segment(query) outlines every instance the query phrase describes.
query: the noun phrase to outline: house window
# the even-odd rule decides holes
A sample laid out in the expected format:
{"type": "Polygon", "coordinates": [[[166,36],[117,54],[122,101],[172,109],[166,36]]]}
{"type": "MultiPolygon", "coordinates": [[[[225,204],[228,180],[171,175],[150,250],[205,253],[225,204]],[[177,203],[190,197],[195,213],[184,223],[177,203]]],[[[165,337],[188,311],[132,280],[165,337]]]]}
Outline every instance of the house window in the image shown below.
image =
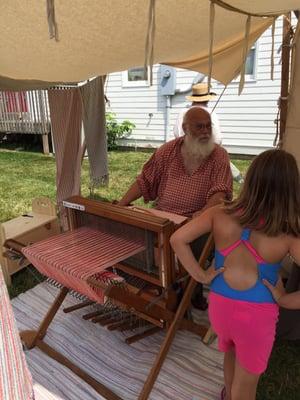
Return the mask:
{"type": "MultiPolygon", "coordinates": [[[[255,81],[256,77],[257,54],[258,52],[258,45],[256,42],[251,48],[247,56],[245,66],[245,81],[247,82],[255,81]]],[[[237,77],[233,79],[231,83],[239,83],[240,79],[240,75],[237,76],[237,77]]]]}
{"type": "Polygon", "coordinates": [[[125,87],[141,87],[150,86],[149,79],[149,68],[145,71],[144,67],[135,67],[122,72],[122,86],[125,87]]]}
{"type": "Polygon", "coordinates": [[[247,75],[250,77],[254,78],[255,74],[256,55],[256,46],[253,46],[250,50],[247,57],[245,67],[245,75],[247,75]]]}

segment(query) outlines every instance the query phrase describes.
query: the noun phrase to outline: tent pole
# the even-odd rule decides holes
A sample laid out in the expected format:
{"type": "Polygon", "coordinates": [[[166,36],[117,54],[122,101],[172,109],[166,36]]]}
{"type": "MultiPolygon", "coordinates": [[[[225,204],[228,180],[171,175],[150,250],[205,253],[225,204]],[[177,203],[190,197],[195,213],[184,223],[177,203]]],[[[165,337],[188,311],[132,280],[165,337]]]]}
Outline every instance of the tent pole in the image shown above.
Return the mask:
{"type": "Polygon", "coordinates": [[[292,37],[292,34],[290,21],[291,17],[291,13],[287,13],[283,19],[282,44],[282,57],[281,80],[281,90],[279,102],[280,111],[279,130],[279,147],[282,147],[283,136],[285,132],[288,104],[289,85],[290,53],[290,45],[292,37]]]}

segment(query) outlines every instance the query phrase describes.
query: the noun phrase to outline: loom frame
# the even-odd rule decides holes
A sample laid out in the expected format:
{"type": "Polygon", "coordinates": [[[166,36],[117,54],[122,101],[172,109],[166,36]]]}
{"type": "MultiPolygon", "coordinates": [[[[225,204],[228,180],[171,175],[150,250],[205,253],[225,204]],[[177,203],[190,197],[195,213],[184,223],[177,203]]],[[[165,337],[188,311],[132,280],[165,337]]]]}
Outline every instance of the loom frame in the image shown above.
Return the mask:
{"type": "MultiPolygon", "coordinates": [[[[74,196],[65,202],[70,231],[79,226],[76,210],[83,211],[102,216],[143,228],[149,227],[159,234],[163,233],[166,242],[162,252],[167,264],[163,272],[167,275],[163,281],[165,285],[175,282],[175,270],[171,270],[175,264],[175,257],[170,246],[169,239],[175,229],[173,221],[152,215],[139,213],[130,209],[86,199],[79,196],[74,196]]],[[[143,400],[147,399],[152,389],[176,333],[177,329],[185,329],[197,334],[203,338],[207,332],[208,328],[189,320],[184,317],[185,313],[189,306],[193,290],[196,285],[195,281],[191,278],[187,286],[182,299],[178,307],[172,309],[167,298],[165,304],[158,303],[153,305],[146,311],[151,322],[156,319],[166,322],[160,326],[155,326],[149,330],[152,334],[163,328],[167,328],[167,334],[138,399],[143,400]]],[[[70,289],[63,287],[52,304],[37,330],[27,330],[20,333],[21,340],[29,350],[36,346],[47,355],[68,368],[108,400],[123,400],[111,390],[96,380],[53,348],[43,341],[48,328],[62,304],[70,289]]],[[[124,296],[123,302],[128,302],[129,309],[134,310],[143,317],[145,306],[149,301],[149,296],[141,297],[138,303],[136,293],[132,293],[128,296],[124,296]]],[[[199,261],[201,267],[204,268],[205,261],[214,243],[211,236],[203,251],[199,261]]],[[[24,246],[17,242],[11,240],[6,243],[6,247],[20,252],[24,246]]],[[[120,303],[125,293],[118,294],[118,288],[114,287],[107,294],[114,295],[120,303]]],[[[80,308],[80,306],[72,306],[67,312],[80,308]]],[[[140,339],[146,336],[141,334],[140,339]]],[[[85,302],[88,306],[91,302],[85,302]]]]}

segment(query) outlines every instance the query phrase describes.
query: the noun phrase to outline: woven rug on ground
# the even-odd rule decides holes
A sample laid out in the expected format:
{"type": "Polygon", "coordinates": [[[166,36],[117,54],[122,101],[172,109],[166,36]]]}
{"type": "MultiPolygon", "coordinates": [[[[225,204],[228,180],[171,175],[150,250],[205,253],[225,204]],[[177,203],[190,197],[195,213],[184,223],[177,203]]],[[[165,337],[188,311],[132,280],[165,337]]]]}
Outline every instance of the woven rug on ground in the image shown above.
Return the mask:
{"type": "MultiPolygon", "coordinates": [[[[120,332],[110,332],[105,328],[89,321],[85,321],[80,317],[87,312],[86,308],[66,315],[61,308],[49,328],[44,340],[87,372],[93,377],[108,387],[125,400],[133,400],[137,399],[162,342],[165,333],[161,332],[130,345],[124,343],[125,335],[120,332]]],[[[200,342],[200,337],[180,330],[177,334],[149,398],[151,400],[215,400],[219,398],[223,380],[222,373],[223,355],[215,349],[215,344],[209,347],[200,342]]],[[[99,400],[104,399],[84,382],[70,371],[45,355],[38,348],[25,352],[29,368],[33,377],[36,400],[99,400]]],[[[37,329],[58,292],[56,288],[50,286],[45,282],[13,299],[13,307],[19,330],[30,329],[37,329]]],[[[62,306],[70,306],[79,301],[69,295],[62,306]]]]}

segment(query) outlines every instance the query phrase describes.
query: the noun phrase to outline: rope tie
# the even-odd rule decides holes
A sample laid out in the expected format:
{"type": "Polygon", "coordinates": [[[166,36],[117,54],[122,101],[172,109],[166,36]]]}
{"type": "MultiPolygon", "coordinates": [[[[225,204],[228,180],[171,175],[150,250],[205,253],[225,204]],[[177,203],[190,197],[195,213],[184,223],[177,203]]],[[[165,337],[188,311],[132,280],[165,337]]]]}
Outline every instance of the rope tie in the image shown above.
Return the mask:
{"type": "Polygon", "coordinates": [[[297,41],[299,44],[300,30],[300,21],[299,19],[296,28],[291,44],[290,43],[292,53],[291,56],[291,72],[290,87],[293,87],[294,81],[293,83],[294,77],[295,60],[296,46],[297,41]]]}
{"type": "Polygon", "coordinates": [[[272,26],[272,38],[271,55],[271,67],[270,76],[271,80],[274,80],[274,51],[275,33],[275,25],[276,19],[274,16],[272,26]]]}
{"type": "Polygon", "coordinates": [[[287,10],[283,10],[279,12],[275,13],[269,12],[271,13],[252,13],[233,6],[229,4],[224,1],[220,0],[209,0],[212,2],[223,8],[228,10],[229,11],[235,12],[249,16],[260,17],[266,17],[279,16],[285,13],[286,11],[287,10]]]}
{"type": "Polygon", "coordinates": [[[223,95],[227,87],[227,85],[226,85],[220,95],[218,99],[214,105],[211,111],[211,115],[212,114],[217,106],[223,95]]]}
{"type": "Polygon", "coordinates": [[[149,0],[149,5],[148,24],[146,40],[145,49],[145,55],[144,70],[145,76],[147,76],[148,68],[149,66],[150,68],[150,85],[152,85],[153,81],[153,68],[154,52],[154,48],[155,26],[155,0],[149,0]]]}
{"type": "Polygon", "coordinates": [[[55,41],[58,41],[58,28],[55,17],[55,10],[54,1],[56,0],[47,0],[47,16],[48,24],[50,39],[55,39],[55,41]]]}
{"type": "Polygon", "coordinates": [[[280,98],[278,101],[278,109],[277,113],[276,118],[274,121],[274,122],[276,125],[276,132],[275,137],[273,142],[273,146],[276,147],[280,147],[279,138],[279,121],[280,107],[279,102],[280,104],[280,98]]]}
{"type": "Polygon", "coordinates": [[[251,17],[249,14],[247,17],[245,34],[244,45],[242,59],[242,67],[240,77],[239,90],[238,94],[240,95],[244,87],[245,79],[245,74],[246,62],[248,50],[249,39],[249,35],[251,23],[251,17]]]}
{"type": "Polygon", "coordinates": [[[210,10],[209,29],[209,62],[208,81],[208,91],[210,91],[211,85],[212,68],[213,64],[213,50],[214,30],[215,10],[215,6],[213,2],[211,2],[210,6],[210,10]]]}

